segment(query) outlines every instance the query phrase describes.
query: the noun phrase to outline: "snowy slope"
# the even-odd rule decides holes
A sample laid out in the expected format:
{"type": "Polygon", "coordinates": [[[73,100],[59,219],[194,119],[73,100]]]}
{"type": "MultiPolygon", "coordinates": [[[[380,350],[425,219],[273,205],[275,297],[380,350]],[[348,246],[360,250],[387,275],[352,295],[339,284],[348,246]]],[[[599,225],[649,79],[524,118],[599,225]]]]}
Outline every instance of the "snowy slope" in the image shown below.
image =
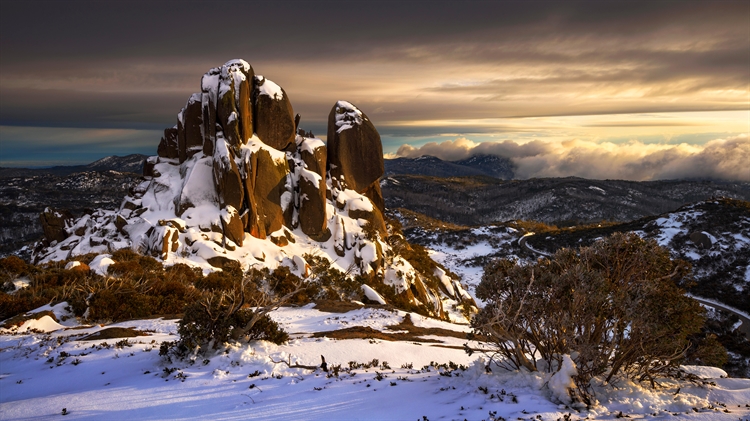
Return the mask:
{"type": "MultiPolygon", "coordinates": [[[[57,418],[65,408],[68,419],[205,419],[222,420],[241,419],[308,420],[393,419],[612,419],[626,415],[634,419],[745,420],[750,416],[750,379],[725,379],[721,370],[710,368],[690,368],[708,380],[704,383],[665,381],[659,390],[646,389],[623,380],[615,388],[597,388],[598,408],[580,413],[555,401],[549,386],[550,374],[495,371],[487,374],[483,358],[470,357],[460,349],[465,339],[428,334],[402,342],[379,339],[336,339],[312,336],[313,332],[328,332],[354,326],[365,326],[395,337],[399,331],[385,329],[400,324],[408,313],[369,307],[344,313],[326,313],[308,306],[300,308],[283,308],[272,314],[292,335],[290,343],[280,346],[262,342],[231,348],[205,360],[168,362],[157,354],[162,341],[176,339],[176,320],[136,320],[109,326],[61,328],[49,318],[27,323],[38,332],[13,333],[5,330],[0,340],[0,419],[9,420],[57,418]],[[111,327],[130,327],[142,332],[141,337],[85,340],[86,336],[111,327]],[[292,364],[317,366],[324,355],[329,367],[341,365],[338,376],[318,370],[288,367],[292,364]]],[[[463,332],[468,328],[410,314],[415,327],[463,332]]],[[[64,304],[52,310],[62,314],[64,304]]],[[[62,323],[75,326],[74,318],[62,323]]]]}

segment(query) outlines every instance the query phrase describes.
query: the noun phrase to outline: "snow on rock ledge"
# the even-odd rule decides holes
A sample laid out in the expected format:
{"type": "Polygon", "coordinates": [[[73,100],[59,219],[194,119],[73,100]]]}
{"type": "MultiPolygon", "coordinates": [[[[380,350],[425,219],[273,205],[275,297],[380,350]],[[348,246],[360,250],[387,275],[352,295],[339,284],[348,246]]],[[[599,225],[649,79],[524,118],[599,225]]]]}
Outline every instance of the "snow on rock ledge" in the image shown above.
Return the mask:
{"type": "MultiPolygon", "coordinates": [[[[179,112],[176,126],[166,129],[155,156],[149,157],[144,166],[143,181],[125,197],[119,210],[99,210],[75,220],[65,213],[47,209],[42,217],[48,241],[34,254],[37,262],[61,260],[88,253],[101,253],[91,264],[91,270],[106,276],[112,251],[123,248],[147,254],[168,264],[183,263],[209,271],[220,269],[230,261],[238,261],[244,269],[263,266],[272,270],[281,265],[291,267],[301,276],[306,276],[308,266],[303,256],[311,253],[328,261],[332,267],[363,280],[392,286],[437,316],[444,317],[443,300],[455,303],[462,298],[445,273],[437,275],[446,292],[431,288],[423,281],[435,273],[421,274],[403,259],[384,259],[389,250],[379,178],[383,175],[383,157],[380,136],[369,118],[351,102],[337,101],[329,116],[328,145],[298,129],[299,115],[295,118],[289,97],[281,87],[262,76],[256,76],[252,67],[245,60],[231,60],[222,66],[210,70],[201,78],[201,92],[190,95],[185,107],[179,112]],[[400,267],[392,270],[395,261],[400,267]]],[[[362,288],[372,301],[385,301],[372,287],[362,288]]]]}

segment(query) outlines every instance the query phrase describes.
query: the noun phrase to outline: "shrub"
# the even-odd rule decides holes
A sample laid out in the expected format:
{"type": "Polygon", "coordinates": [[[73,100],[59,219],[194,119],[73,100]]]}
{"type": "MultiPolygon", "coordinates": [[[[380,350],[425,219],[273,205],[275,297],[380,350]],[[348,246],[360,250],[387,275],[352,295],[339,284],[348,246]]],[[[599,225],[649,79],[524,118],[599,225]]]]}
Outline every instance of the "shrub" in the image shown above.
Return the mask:
{"type": "Polygon", "coordinates": [[[228,291],[234,288],[237,281],[242,279],[243,275],[239,262],[235,261],[230,261],[226,263],[221,271],[212,272],[204,278],[200,278],[195,281],[195,286],[200,289],[215,291],[228,291]]]}
{"type": "Polygon", "coordinates": [[[200,268],[192,268],[186,264],[178,263],[166,269],[164,274],[166,280],[174,280],[186,285],[190,285],[195,284],[196,281],[203,278],[202,271],[200,268]]]}
{"type": "Polygon", "coordinates": [[[195,286],[196,288],[209,291],[230,291],[234,286],[234,281],[232,277],[225,272],[217,272],[219,271],[210,273],[205,277],[196,281],[195,286]]]}
{"type": "Polygon", "coordinates": [[[15,277],[24,275],[29,272],[29,265],[19,257],[11,255],[0,259],[0,275],[4,276],[15,277]]]}
{"type": "Polygon", "coordinates": [[[183,317],[179,323],[180,340],[173,344],[168,345],[161,350],[162,355],[168,356],[170,352],[182,357],[191,351],[211,352],[227,342],[261,339],[280,344],[288,341],[288,334],[267,315],[300,294],[304,289],[302,280],[286,271],[278,270],[272,274],[267,270],[251,270],[246,275],[238,277],[230,272],[230,276],[234,276],[232,288],[225,290],[207,290],[202,292],[199,299],[187,305],[183,317]],[[284,281],[279,286],[279,280],[284,281]]]}
{"type": "Polygon", "coordinates": [[[88,318],[92,320],[105,320],[114,322],[148,317],[154,315],[153,302],[151,297],[138,291],[131,285],[125,285],[116,289],[103,289],[96,292],[89,300],[89,311],[88,318]]]}
{"type": "Polygon", "coordinates": [[[476,333],[488,336],[493,343],[493,349],[500,357],[498,363],[513,368],[553,370],[561,365],[565,354],[572,356],[578,372],[574,379],[586,400],[592,377],[603,375],[608,383],[619,373],[638,381],[650,381],[653,387],[657,375],[673,374],[689,345],[688,335],[698,332],[703,322],[703,310],[696,301],[686,296],[677,285],[689,276],[690,267],[686,262],[670,260],[669,253],[652,240],[645,240],[634,234],[615,234],[580,250],[561,249],[550,259],[542,259],[532,264],[518,264],[504,259],[488,265],[476,292],[487,304],[472,321],[476,333]]]}
{"type": "Polygon", "coordinates": [[[293,295],[287,300],[290,304],[303,305],[311,302],[316,293],[316,286],[311,284],[305,284],[299,277],[292,273],[288,267],[284,266],[278,266],[267,278],[268,284],[275,296],[284,296],[291,293],[293,295]],[[302,288],[299,286],[305,286],[302,288]]]}
{"type": "Polygon", "coordinates": [[[4,258],[0,259],[0,291],[11,292],[16,289],[13,281],[19,277],[29,274],[32,267],[17,256],[9,256],[4,258]]]}
{"type": "Polygon", "coordinates": [[[116,278],[133,280],[136,282],[152,282],[162,278],[164,271],[162,264],[149,256],[143,256],[136,253],[129,249],[120,249],[112,253],[112,258],[115,262],[108,267],[108,273],[116,278]]]}
{"type": "Polygon", "coordinates": [[[361,294],[361,284],[345,273],[331,266],[330,262],[322,257],[306,254],[303,259],[311,266],[311,270],[309,290],[308,294],[317,299],[340,301],[349,301],[353,299],[359,299],[361,294]]]}
{"type": "Polygon", "coordinates": [[[162,315],[174,315],[182,312],[187,302],[192,300],[197,296],[197,292],[184,283],[174,279],[166,279],[156,283],[151,291],[153,303],[153,308],[156,313],[162,315]]]}
{"type": "Polygon", "coordinates": [[[225,293],[214,292],[205,294],[203,299],[190,304],[185,308],[184,317],[180,320],[178,331],[181,336],[177,346],[192,350],[198,348],[204,351],[214,350],[223,344],[231,341],[261,339],[281,344],[288,340],[288,335],[265,313],[261,309],[243,308],[237,297],[225,293]]]}

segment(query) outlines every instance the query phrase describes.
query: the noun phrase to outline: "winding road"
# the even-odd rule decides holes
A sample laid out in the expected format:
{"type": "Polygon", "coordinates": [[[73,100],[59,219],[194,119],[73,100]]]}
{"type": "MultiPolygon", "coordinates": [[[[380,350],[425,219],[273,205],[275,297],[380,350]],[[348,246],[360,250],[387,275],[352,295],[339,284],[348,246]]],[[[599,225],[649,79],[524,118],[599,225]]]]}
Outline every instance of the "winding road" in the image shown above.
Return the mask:
{"type": "Polygon", "coordinates": [[[690,295],[689,296],[704,305],[720,309],[733,314],[737,315],[741,322],[742,322],[738,329],[740,332],[744,333],[747,338],[750,339],[750,319],[744,314],[738,310],[733,308],[717,302],[714,300],[710,300],[690,295]]]}

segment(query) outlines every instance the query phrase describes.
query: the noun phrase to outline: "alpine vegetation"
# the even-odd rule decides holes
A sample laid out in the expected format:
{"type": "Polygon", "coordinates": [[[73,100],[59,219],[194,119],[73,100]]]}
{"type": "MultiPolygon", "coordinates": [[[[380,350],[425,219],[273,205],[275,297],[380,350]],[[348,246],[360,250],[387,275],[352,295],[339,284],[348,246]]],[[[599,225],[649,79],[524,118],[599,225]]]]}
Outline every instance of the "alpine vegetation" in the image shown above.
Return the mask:
{"type": "Polygon", "coordinates": [[[686,296],[681,286],[689,280],[690,266],[686,262],[671,259],[668,251],[662,248],[653,240],[645,240],[637,235],[619,233],[579,249],[561,249],[552,256],[530,264],[519,264],[510,260],[500,260],[488,265],[475,293],[487,304],[471,322],[476,334],[486,335],[492,344],[490,351],[495,363],[508,369],[557,372],[550,380],[550,388],[554,389],[563,376],[569,379],[563,382],[568,393],[557,397],[564,403],[581,402],[588,406],[596,404],[591,382],[611,383],[623,376],[639,382],[647,381],[654,387],[659,377],[680,376],[679,366],[690,344],[688,336],[699,331],[703,323],[703,310],[696,301],[686,296]]]}

